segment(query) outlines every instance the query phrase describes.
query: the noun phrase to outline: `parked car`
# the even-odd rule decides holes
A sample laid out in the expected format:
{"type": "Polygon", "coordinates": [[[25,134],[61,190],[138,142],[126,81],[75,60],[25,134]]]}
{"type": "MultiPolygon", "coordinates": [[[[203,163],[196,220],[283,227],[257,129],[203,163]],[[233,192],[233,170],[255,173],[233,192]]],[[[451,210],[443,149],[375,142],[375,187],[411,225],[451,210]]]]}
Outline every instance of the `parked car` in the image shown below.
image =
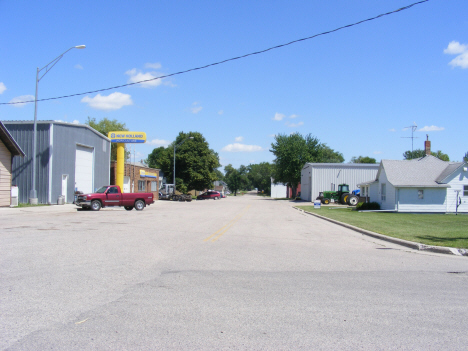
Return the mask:
{"type": "Polygon", "coordinates": [[[115,206],[122,206],[127,210],[131,210],[134,208],[139,211],[143,210],[147,206],[154,203],[153,193],[122,193],[120,187],[115,185],[108,186],[104,186],[98,189],[95,193],[80,195],[77,196],[76,205],[84,209],[91,209],[98,212],[101,208],[115,206]]]}
{"type": "Polygon", "coordinates": [[[221,194],[219,192],[215,191],[209,191],[197,196],[197,200],[199,200],[212,199],[217,200],[221,198],[221,194]]]}

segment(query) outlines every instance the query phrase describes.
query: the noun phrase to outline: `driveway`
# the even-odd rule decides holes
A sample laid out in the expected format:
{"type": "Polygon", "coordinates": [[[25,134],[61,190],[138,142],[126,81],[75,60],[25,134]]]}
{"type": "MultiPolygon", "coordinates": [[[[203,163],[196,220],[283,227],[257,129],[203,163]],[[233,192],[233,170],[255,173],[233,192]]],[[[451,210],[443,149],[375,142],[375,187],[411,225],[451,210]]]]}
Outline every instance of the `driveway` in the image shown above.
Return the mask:
{"type": "Polygon", "coordinates": [[[120,209],[104,209],[98,212],[79,211],[72,205],[17,209],[0,209],[1,337],[0,348],[15,350],[130,350],[175,349],[179,350],[246,349],[264,350],[335,349],[464,350],[468,342],[465,323],[468,318],[468,258],[419,252],[364,236],[353,231],[295,210],[287,203],[249,195],[186,203],[160,201],[140,212],[120,209]]]}

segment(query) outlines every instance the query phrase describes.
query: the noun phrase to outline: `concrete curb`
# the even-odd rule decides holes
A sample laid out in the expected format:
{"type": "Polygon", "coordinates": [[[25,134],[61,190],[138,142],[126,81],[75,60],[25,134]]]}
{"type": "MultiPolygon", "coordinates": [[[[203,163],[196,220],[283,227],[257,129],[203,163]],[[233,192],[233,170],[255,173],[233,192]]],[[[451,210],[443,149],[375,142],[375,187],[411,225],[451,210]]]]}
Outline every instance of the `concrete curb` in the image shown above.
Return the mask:
{"type": "Polygon", "coordinates": [[[437,246],[433,246],[427,245],[405,240],[392,237],[370,231],[360,228],[356,227],[352,225],[335,220],[313,213],[305,211],[296,207],[292,207],[295,209],[306,214],[314,216],[333,223],[347,228],[368,236],[403,246],[416,250],[421,251],[427,251],[437,253],[454,255],[461,256],[468,256],[468,250],[448,247],[437,246]]]}

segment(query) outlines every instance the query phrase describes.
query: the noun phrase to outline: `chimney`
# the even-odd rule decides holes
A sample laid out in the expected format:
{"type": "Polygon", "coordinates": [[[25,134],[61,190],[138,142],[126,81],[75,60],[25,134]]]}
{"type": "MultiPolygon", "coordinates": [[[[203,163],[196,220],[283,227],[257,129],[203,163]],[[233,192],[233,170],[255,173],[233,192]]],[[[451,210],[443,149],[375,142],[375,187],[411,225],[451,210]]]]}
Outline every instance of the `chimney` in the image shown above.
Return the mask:
{"type": "Polygon", "coordinates": [[[429,155],[431,155],[431,143],[428,138],[428,135],[426,134],[427,139],[424,144],[425,148],[425,152],[426,156],[429,155]]]}

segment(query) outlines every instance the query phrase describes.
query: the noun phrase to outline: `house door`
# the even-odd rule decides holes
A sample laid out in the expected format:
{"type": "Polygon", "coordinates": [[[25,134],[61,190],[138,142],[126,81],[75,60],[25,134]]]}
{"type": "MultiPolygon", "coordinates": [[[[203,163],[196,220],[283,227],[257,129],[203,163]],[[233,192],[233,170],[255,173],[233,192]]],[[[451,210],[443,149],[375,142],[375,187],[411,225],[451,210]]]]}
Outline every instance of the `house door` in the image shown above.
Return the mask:
{"type": "Polygon", "coordinates": [[[66,174],[62,175],[62,191],[61,195],[65,197],[64,201],[65,201],[66,204],[68,201],[67,197],[68,181],[68,175],[64,175],[66,174]]]}

